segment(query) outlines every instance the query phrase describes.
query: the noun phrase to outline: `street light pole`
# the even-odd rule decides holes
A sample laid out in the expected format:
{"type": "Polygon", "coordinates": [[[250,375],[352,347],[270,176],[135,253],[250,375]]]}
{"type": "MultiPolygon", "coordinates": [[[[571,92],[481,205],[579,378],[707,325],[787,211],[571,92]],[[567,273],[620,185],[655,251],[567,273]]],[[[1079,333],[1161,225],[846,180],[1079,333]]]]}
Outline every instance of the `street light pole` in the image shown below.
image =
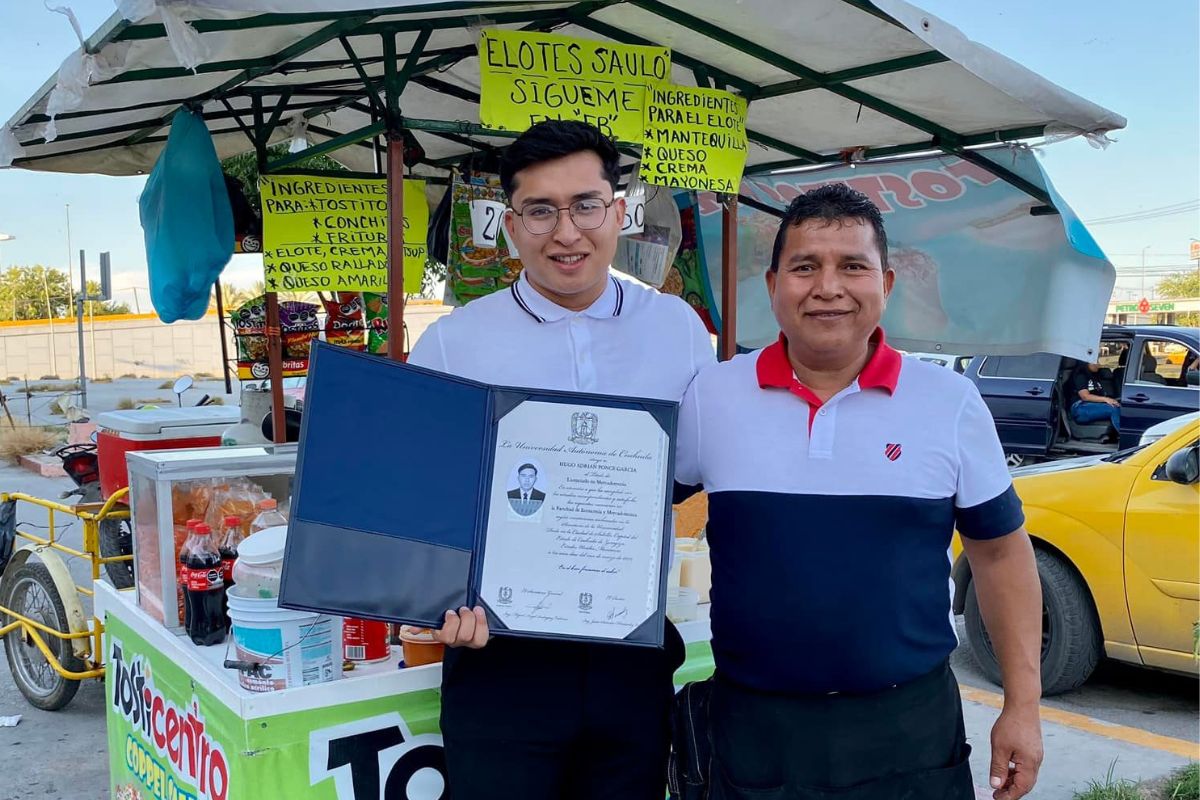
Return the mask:
{"type": "MultiPolygon", "coordinates": [[[[68,286],[74,286],[73,273],[73,262],[74,254],[72,249],[71,240],[70,218],[69,211],[69,204],[65,204],[66,220],[66,233],[68,252],[68,257],[67,261],[68,269],[68,286]]],[[[74,304],[68,303],[69,308],[74,304]]]]}
{"type": "Polygon", "coordinates": [[[1141,298],[1145,298],[1145,281],[1146,259],[1146,252],[1150,245],[1143,247],[1141,253],[1141,298]]]}

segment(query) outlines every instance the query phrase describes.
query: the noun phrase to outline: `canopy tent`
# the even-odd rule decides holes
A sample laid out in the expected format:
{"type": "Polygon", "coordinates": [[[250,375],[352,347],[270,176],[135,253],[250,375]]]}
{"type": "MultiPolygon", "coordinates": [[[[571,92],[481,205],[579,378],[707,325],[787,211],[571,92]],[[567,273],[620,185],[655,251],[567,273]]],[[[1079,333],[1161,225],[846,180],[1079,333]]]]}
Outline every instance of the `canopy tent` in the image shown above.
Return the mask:
{"type": "MultiPolygon", "coordinates": [[[[185,104],[202,109],[221,157],[244,151],[257,98],[273,127],[307,119],[309,141],[320,143],[359,133],[366,140],[385,109],[371,99],[382,92],[388,55],[403,62],[389,101],[426,152],[415,173],[437,175],[476,146],[504,143],[478,127],[479,74],[475,30],[482,26],[552,31],[585,38],[670,46],[676,85],[720,85],[749,99],[749,173],[844,160],[940,149],[974,159],[969,146],[1076,133],[1098,138],[1125,125],[1124,118],[1066,91],[986,47],[971,42],[953,27],[901,0],[584,0],[576,2],[377,0],[187,0],[169,3],[123,0],[126,13],[151,13],[133,22],[116,13],[7,123],[21,149],[8,148],[13,165],[28,169],[125,175],[149,172],[161,150],[172,115],[185,104]],[[57,111],[50,137],[45,136],[52,106],[57,111]]],[[[370,147],[349,147],[336,157],[354,170],[374,169],[370,147]]],[[[1044,192],[1030,185],[1023,187],[1045,201],[1044,192]]]]}
{"type": "MultiPolygon", "coordinates": [[[[1055,211],[1053,192],[977,148],[1009,142],[1077,134],[1102,145],[1107,132],[1125,126],[1124,118],[1068,92],[902,0],[626,0],[445,2],[397,0],[117,0],[120,8],[0,130],[0,165],[34,170],[129,175],[149,172],[163,147],[172,117],[185,106],[202,113],[221,158],[255,148],[262,172],[283,169],[314,153],[326,152],[355,171],[374,171],[386,146],[386,166],[395,189],[389,213],[394,224],[403,221],[401,175],[407,139],[412,176],[443,177],[470,152],[501,147],[511,135],[479,125],[478,31],[483,27],[548,31],[589,39],[670,47],[673,84],[726,88],[749,100],[747,175],[825,164],[849,163],[930,151],[946,153],[985,168],[1032,197],[1041,212],[1055,211]],[[267,144],[300,134],[314,146],[267,164],[267,144]]],[[[735,348],[737,195],[724,199],[721,349],[726,356],[735,348]]],[[[402,265],[398,245],[391,257],[390,285],[401,286],[402,265]]],[[[401,331],[403,303],[391,303],[390,328],[401,331]]],[[[622,147],[629,163],[639,157],[635,144],[622,147]]]]}

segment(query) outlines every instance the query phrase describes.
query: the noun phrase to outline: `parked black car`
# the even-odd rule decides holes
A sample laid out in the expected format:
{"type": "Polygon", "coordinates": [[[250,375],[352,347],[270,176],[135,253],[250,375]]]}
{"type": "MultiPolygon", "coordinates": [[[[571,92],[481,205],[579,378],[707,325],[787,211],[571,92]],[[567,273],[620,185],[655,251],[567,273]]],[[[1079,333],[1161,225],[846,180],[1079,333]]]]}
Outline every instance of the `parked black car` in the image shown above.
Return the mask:
{"type": "Polygon", "coordinates": [[[1162,325],[1104,326],[1100,348],[1101,379],[1108,383],[1110,396],[1121,398],[1119,443],[1104,443],[1108,423],[1080,425],[1067,413],[1073,400],[1067,384],[1079,361],[1054,354],[1038,353],[1021,356],[976,356],[963,374],[975,382],[994,419],[1010,465],[1081,454],[1103,453],[1135,446],[1144,430],[1163,420],[1200,409],[1200,332],[1195,328],[1162,325]]]}

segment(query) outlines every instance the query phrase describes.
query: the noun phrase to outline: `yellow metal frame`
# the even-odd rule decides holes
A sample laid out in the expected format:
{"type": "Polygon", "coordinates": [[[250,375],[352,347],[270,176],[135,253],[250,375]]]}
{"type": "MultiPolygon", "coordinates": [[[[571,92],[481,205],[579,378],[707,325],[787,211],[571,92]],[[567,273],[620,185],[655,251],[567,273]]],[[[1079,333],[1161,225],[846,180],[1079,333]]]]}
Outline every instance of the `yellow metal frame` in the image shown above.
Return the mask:
{"type": "Polygon", "coordinates": [[[99,525],[106,519],[129,519],[130,511],[119,502],[128,494],[128,488],[122,488],[102,503],[85,503],[71,506],[21,493],[0,493],[0,503],[12,500],[29,503],[46,509],[48,513],[47,534],[40,536],[17,528],[16,536],[28,542],[15,551],[0,578],[0,599],[5,597],[4,587],[16,570],[35,557],[49,570],[66,612],[70,630],[62,631],[53,629],[0,605],[0,620],[10,620],[0,627],[0,638],[18,629],[33,642],[54,670],[65,679],[78,680],[103,677],[105,673],[102,641],[103,623],[96,615],[87,620],[79,595],[95,596],[92,585],[83,586],[74,582],[63,556],[86,559],[91,563],[91,583],[100,578],[100,571],[106,564],[132,560],[132,555],[105,557],[100,554],[99,525]],[[74,549],[57,540],[56,514],[69,516],[83,522],[83,549],[74,549]],[[69,641],[75,656],[84,662],[86,669],[78,672],[67,670],[50,648],[45,637],[69,641]]]}

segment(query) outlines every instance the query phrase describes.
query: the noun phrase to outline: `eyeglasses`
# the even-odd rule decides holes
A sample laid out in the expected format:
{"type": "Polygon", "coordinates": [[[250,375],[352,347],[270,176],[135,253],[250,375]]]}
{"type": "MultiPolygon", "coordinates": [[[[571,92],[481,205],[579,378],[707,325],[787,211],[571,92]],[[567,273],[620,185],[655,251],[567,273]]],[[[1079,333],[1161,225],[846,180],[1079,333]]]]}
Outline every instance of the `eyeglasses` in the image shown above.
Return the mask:
{"type": "Polygon", "coordinates": [[[583,198],[566,207],[558,207],[548,204],[534,204],[526,206],[522,211],[513,210],[514,214],[520,218],[525,229],[532,235],[544,235],[553,232],[558,226],[562,211],[568,211],[573,223],[578,230],[593,230],[599,228],[606,220],[608,208],[615,202],[615,198],[607,202],[594,198],[583,198]]]}

